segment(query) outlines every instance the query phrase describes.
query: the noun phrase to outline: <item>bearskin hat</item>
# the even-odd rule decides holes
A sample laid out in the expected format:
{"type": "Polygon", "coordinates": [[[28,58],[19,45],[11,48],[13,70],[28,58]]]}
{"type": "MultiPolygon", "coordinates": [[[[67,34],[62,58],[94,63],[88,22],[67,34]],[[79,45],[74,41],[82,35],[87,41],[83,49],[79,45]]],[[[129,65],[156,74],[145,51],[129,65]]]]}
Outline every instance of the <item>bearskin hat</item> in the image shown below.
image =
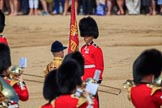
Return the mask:
{"type": "Polygon", "coordinates": [[[11,65],[10,51],[9,46],[3,43],[0,43],[0,75],[4,74],[2,73],[3,71],[8,69],[11,65]]]}
{"type": "Polygon", "coordinates": [[[69,60],[72,59],[76,60],[79,64],[81,69],[80,77],[81,76],[85,75],[84,74],[84,59],[82,55],[79,51],[76,51],[71,53],[67,55],[66,55],[63,61],[64,62],[69,60]]]}
{"type": "Polygon", "coordinates": [[[52,70],[52,71],[48,73],[45,79],[43,87],[43,95],[45,99],[51,101],[57,97],[57,95],[58,97],[60,93],[56,82],[56,71],[58,70],[52,70]]]}
{"type": "Polygon", "coordinates": [[[82,71],[79,64],[76,60],[70,59],[70,60],[63,62],[61,66],[58,69],[56,77],[57,78],[57,82],[59,89],[62,95],[63,94],[71,94],[72,91],[76,89],[76,86],[80,86],[82,84],[82,80],[80,75],[80,71],[82,71]]]}
{"type": "Polygon", "coordinates": [[[84,17],[86,18],[82,18],[79,23],[80,34],[82,37],[89,36],[93,36],[96,40],[98,37],[99,33],[97,24],[95,20],[91,17],[84,17]]]}
{"type": "Polygon", "coordinates": [[[0,10],[0,33],[4,31],[3,30],[5,25],[5,17],[4,13],[0,10]]]}
{"type": "Polygon", "coordinates": [[[156,49],[147,49],[149,50],[145,50],[143,53],[142,52],[139,56],[135,61],[133,65],[133,76],[135,84],[139,84],[144,76],[148,75],[152,75],[151,74],[155,76],[155,78],[159,77],[161,73],[162,69],[162,53],[156,49]]]}

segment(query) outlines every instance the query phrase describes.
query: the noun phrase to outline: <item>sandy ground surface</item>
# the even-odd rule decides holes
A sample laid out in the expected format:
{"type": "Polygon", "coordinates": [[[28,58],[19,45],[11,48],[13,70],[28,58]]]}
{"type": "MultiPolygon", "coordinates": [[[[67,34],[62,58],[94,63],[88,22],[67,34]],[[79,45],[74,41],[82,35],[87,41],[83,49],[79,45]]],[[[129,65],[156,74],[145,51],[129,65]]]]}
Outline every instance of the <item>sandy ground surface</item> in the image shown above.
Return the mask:
{"type": "MultiPolygon", "coordinates": [[[[100,108],[133,108],[132,104],[128,101],[127,96],[127,92],[122,85],[125,80],[132,78],[132,65],[137,56],[144,50],[150,48],[156,48],[162,51],[162,16],[111,16],[107,17],[91,16],[95,18],[98,24],[100,32],[100,36],[95,42],[103,49],[104,57],[105,67],[102,84],[114,87],[120,88],[122,91],[120,95],[115,95],[103,92],[99,92],[100,100],[100,108]]],[[[46,65],[46,64],[52,60],[52,55],[50,52],[50,47],[51,43],[55,40],[60,40],[64,45],[68,45],[70,16],[46,16],[48,17],[36,16],[32,17],[26,16],[8,17],[7,15],[6,20],[6,27],[4,33],[8,39],[9,45],[11,48],[12,64],[17,65],[20,57],[26,57],[28,60],[28,67],[24,71],[25,74],[36,75],[34,76],[23,75],[23,77],[26,81],[30,94],[30,99],[26,102],[20,102],[20,108],[38,108],[42,105],[47,102],[42,95],[43,78],[37,76],[43,76],[43,69],[46,65]],[[28,81],[32,79],[34,81],[28,81]]],[[[110,88],[100,87],[100,90],[109,91],[107,92],[117,93],[118,91],[110,88]]],[[[79,37],[80,43],[80,47],[84,44],[83,39],[79,37]]],[[[77,16],[77,22],[78,21],[84,16],[77,16]]],[[[67,53],[66,49],[64,53],[67,53]]]]}

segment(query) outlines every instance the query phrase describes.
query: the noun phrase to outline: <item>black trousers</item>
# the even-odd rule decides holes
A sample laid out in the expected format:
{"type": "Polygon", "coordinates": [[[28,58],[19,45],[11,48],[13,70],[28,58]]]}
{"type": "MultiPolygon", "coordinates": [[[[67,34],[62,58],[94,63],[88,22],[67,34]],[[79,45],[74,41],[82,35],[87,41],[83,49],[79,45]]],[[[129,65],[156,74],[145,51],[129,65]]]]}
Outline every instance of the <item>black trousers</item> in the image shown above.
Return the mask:
{"type": "Polygon", "coordinates": [[[82,0],[83,12],[84,15],[90,15],[94,14],[95,10],[95,6],[96,4],[95,0],[82,0]]]}
{"type": "Polygon", "coordinates": [[[149,8],[151,5],[151,0],[141,0],[141,14],[148,14],[149,12],[149,8]]]}

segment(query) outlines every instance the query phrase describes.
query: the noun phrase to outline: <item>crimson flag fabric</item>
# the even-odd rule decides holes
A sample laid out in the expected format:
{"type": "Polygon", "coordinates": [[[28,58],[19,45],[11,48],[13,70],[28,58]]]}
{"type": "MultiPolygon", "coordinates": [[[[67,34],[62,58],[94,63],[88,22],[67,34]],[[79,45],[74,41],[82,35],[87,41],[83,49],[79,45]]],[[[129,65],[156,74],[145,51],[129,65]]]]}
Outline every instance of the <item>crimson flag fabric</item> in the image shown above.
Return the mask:
{"type": "Polygon", "coordinates": [[[69,44],[68,49],[68,53],[74,52],[79,50],[79,43],[78,32],[78,28],[76,19],[75,10],[75,2],[74,4],[75,0],[72,0],[71,12],[71,16],[70,29],[69,44]]]}

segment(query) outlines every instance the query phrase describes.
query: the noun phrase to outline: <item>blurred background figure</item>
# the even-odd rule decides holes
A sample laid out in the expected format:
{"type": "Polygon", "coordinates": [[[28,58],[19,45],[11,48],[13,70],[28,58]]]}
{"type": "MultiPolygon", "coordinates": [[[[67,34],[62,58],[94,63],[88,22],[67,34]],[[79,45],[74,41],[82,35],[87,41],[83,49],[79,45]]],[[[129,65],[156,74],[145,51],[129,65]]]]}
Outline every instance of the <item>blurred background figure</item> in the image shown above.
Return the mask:
{"type": "Polygon", "coordinates": [[[104,0],[96,0],[96,15],[101,15],[101,16],[105,15],[106,3],[105,5],[106,1],[104,0]]]}
{"type": "Polygon", "coordinates": [[[96,8],[96,1],[94,0],[82,0],[83,10],[83,14],[86,15],[91,15],[95,14],[96,8]]]}
{"type": "Polygon", "coordinates": [[[157,14],[156,9],[156,1],[154,0],[141,0],[141,13],[144,14],[156,15],[157,14]]]}
{"type": "Polygon", "coordinates": [[[3,10],[4,0],[0,0],[0,10],[3,10]]]}
{"type": "MultiPolygon", "coordinates": [[[[43,10],[44,11],[40,14],[43,16],[45,16],[49,15],[48,6],[51,8],[53,7],[51,7],[53,2],[52,0],[40,0],[43,10]]],[[[49,10],[52,11],[52,9],[49,10]]]]}
{"type": "Polygon", "coordinates": [[[67,14],[67,12],[69,5],[69,1],[68,0],[54,0],[54,9],[52,13],[54,15],[59,14],[64,12],[64,7],[66,6],[66,10],[65,14],[67,14]],[[66,5],[65,5],[65,1],[66,1],[66,5]]]}
{"type": "Polygon", "coordinates": [[[38,9],[39,1],[37,0],[29,0],[29,6],[30,10],[29,15],[38,15],[38,9]]]}
{"type": "Polygon", "coordinates": [[[106,4],[107,10],[106,11],[106,15],[108,15],[108,16],[112,14],[112,11],[114,3],[113,1],[115,0],[106,0],[106,4]]]}
{"type": "Polygon", "coordinates": [[[10,7],[9,0],[1,0],[4,1],[3,4],[3,10],[5,14],[9,15],[11,11],[10,7]]]}
{"type": "Polygon", "coordinates": [[[118,15],[124,15],[125,14],[124,9],[124,2],[126,1],[122,0],[116,0],[118,8],[117,16],[118,15]]]}
{"type": "Polygon", "coordinates": [[[27,15],[29,12],[29,0],[20,0],[20,11],[21,11],[23,15],[27,15]]]}
{"type": "Polygon", "coordinates": [[[162,0],[158,0],[158,4],[160,7],[160,15],[162,15],[162,0]]]}
{"type": "Polygon", "coordinates": [[[156,15],[157,14],[156,9],[156,0],[151,0],[150,13],[150,15],[156,15]]]}
{"type": "MultiPolygon", "coordinates": [[[[63,16],[67,15],[68,9],[70,4],[70,0],[65,0],[64,7],[63,15],[65,15],[63,16]]],[[[77,16],[78,13],[78,0],[75,0],[75,12],[77,16]]]]}
{"type": "Polygon", "coordinates": [[[19,1],[20,0],[9,0],[10,7],[11,11],[9,15],[12,16],[17,16],[18,15],[19,1]]]}
{"type": "Polygon", "coordinates": [[[145,14],[145,15],[150,13],[150,7],[152,2],[150,1],[152,0],[141,0],[141,14],[145,14]]]}
{"type": "Polygon", "coordinates": [[[54,7],[54,0],[46,0],[47,5],[48,13],[52,14],[54,7]]]}
{"type": "Polygon", "coordinates": [[[140,14],[141,0],[126,0],[125,3],[126,1],[126,6],[128,10],[128,13],[131,15],[136,15],[140,14]]]}

